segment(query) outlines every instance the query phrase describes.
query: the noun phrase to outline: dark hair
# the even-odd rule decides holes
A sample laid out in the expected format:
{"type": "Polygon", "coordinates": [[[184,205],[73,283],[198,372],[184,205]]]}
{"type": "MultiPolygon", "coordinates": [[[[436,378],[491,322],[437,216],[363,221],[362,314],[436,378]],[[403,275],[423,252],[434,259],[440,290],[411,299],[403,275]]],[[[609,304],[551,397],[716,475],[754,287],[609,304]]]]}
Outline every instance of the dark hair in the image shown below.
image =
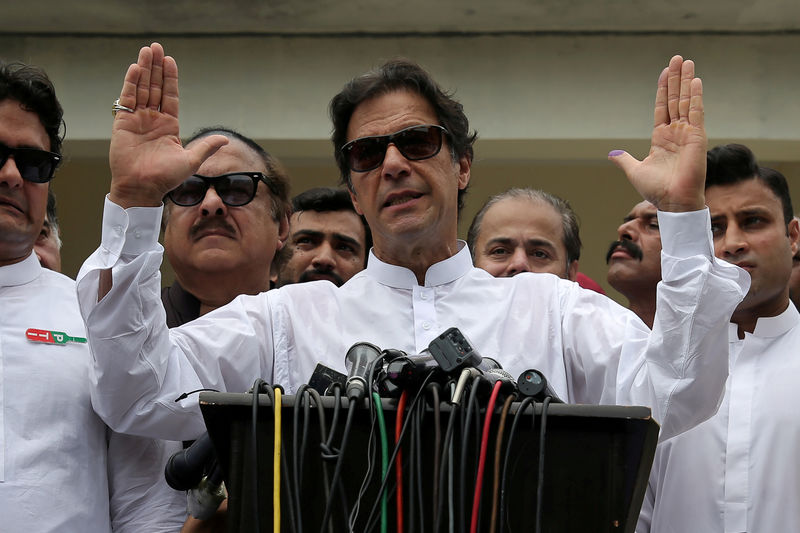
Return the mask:
{"type": "Polygon", "coordinates": [[[309,211],[321,212],[344,211],[351,211],[358,216],[362,223],[365,231],[365,262],[370,248],[372,247],[372,237],[370,228],[365,218],[357,213],[353,205],[350,195],[346,190],[329,187],[316,187],[305,191],[295,196],[292,200],[292,208],[293,212],[309,211]]]}
{"type": "Polygon", "coordinates": [[[14,100],[20,103],[22,108],[37,115],[49,138],[50,144],[49,151],[61,154],[62,142],[65,131],[65,124],[63,120],[63,110],[56,97],[55,88],[45,72],[41,68],[19,62],[7,63],[0,61],[0,102],[7,100],[14,100]]]}
{"type": "Polygon", "coordinates": [[[256,154],[262,161],[266,169],[266,174],[273,182],[274,190],[270,189],[270,196],[272,205],[273,217],[278,222],[291,212],[289,197],[290,184],[288,175],[277,158],[271,155],[252,139],[232,129],[221,126],[203,127],[196,132],[184,142],[185,146],[199,139],[213,135],[219,135],[242,142],[256,154]]]}
{"type": "Polygon", "coordinates": [[[748,147],[740,144],[728,144],[713,148],[707,155],[706,188],[717,185],[729,185],[752,179],[759,179],[770,189],[781,202],[785,224],[789,224],[793,218],[793,210],[787,182],[785,177],[776,170],[759,166],[753,153],[748,147]]]}
{"type": "MultiPolygon", "coordinates": [[[[421,66],[406,59],[395,59],[385,63],[381,66],[348,82],[341,91],[331,100],[329,108],[333,124],[332,140],[335,158],[340,171],[342,183],[352,190],[349,167],[341,149],[347,141],[347,131],[350,119],[356,107],[364,101],[396,91],[407,90],[424,97],[432,106],[439,122],[448,132],[447,136],[453,161],[457,162],[464,156],[471,162],[473,158],[473,144],[477,136],[476,132],[470,132],[468,120],[461,104],[452,97],[452,93],[445,92],[421,66]]],[[[458,208],[460,213],[466,188],[458,191],[458,208]]]]}
{"type": "Polygon", "coordinates": [[[552,206],[561,217],[563,238],[563,242],[567,255],[567,266],[574,261],[579,260],[582,245],[579,233],[579,220],[569,203],[557,196],[538,189],[524,188],[513,188],[489,198],[475,216],[468,230],[467,241],[474,261],[475,255],[475,244],[480,233],[484,216],[492,206],[506,199],[517,198],[527,199],[533,202],[539,202],[552,206]]]}
{"type": "Polygon", "coordinates": [[[58,229],[59,225],[57,214],[57,204],[56,197],[52,189],[53,188],[48,188],[48,194],[46,210],[46,220],[52,228],[58,229]]]}

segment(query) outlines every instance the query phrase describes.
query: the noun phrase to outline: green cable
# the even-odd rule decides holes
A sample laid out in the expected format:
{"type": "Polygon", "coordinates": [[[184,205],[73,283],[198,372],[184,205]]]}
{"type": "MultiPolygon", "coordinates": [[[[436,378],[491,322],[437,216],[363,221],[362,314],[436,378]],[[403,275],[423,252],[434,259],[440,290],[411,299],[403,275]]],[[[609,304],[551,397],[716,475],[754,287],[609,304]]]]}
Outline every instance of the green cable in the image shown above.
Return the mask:
{"type": "MultiPolygon", "coordinates": [[[[372,393],[377,415],[381,441],[381,472],[382,478],[386,478],[388,467],[388,441],[383,411],[380,397],[376,391],[372,393]]],[[[387,502],[388,498],[387,491],[384,491],[382,496],[381,505],[381,533],[387,533],[387,502]]]]}

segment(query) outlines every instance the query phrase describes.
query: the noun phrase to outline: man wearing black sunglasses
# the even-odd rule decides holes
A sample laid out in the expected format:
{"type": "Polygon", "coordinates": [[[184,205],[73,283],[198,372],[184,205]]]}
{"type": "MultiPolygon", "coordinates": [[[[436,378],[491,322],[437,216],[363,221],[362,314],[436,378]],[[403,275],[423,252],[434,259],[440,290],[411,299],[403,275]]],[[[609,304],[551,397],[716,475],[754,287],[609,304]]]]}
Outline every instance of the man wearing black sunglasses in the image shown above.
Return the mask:
{"type": "Polygon", "coordinates": [[[0,64],[0,366],[0,450],[0,513],[3,531],[61,532],[66,531],[176,531],[182,522],[186,502],[163,482],[163,467],[171,451],[165,443],[111,432],[92,409],[90,393],[90,352],[76,297],[74,281],[54,271],[43,268],[34,251],[47,211],[49,183],[60,160],[63,127],[62,110],[51,82],[41,69],[20,63],[0,64]]]}
{"type": "Polygon", "coordinates": [[[112,426],[173,438],[193,438],[205,430],[196,401],[183,401],[187,416],[176,415],[175,393],[206,387],[235,391],[247,390],[255,375],[267,378],[291,391],[308,380],[317,361],[344,371],[344,353],[358,340],[417,354],[447,327],[458,326],[483,355],[495,357],[513,376],[533,366],[545,373],[559,396],[573,402],[651,405],[666,438],[712,415],[725,382],[727,320],[749,286],[746,272],[714,260],[703,190],[706,139],[703,124],[702,84],[694,75],[694,64],[675,55],[659,77],[651,154],[641,163],[623,151],[609,153],[640,193],[663,210],[662,235],[667,278],[660,296],[661,312],[653,333],[632,313],[607,298],[554,277],[529,274],[500,279],[472,266],[469,251],[457,238],[457,208],[470,179],[474,138],[460,104],[444,93],[423,69],[407,61],[393,61],[350,82],[331,102],[336,160],[357,210],[367,218],[375,241],[366,269],[338,288],[329,283],[294,284],[253,297],[240,298],[194,323],[169,331],[147,317],[158,314],[160,303],[152,295],[161,258],[152,234],[161,199],[227,140],[212,136],[185,149],[178,144],[177,66],[158,43],[142,49],[126,75],[119,103],[131,111],[117,113],[110,152],[112,184],[104,215],[104,244],[84,265],[79,283],[83,313],[104,355],[96,359],[98,408],[112,426]],[[130,165],[149,156],[149,164],[130,165]],[[127,230],[113,234],[115,225],[127,230]]]}
{"type": "Polygon", "coordinates": [[[190,146],[211,135],[222,135],[230,142],[205,161],[199,170],[166,195],[163,222],[165,251],[176,277],[176,283],[162,291],[162,298],[167,314],[167,322],[170,327],[178,326],[229,302],[241,294],[256,294],[270,289],[270,268],[276,254],[283,246],[288,234],[288,215],[290,208],[288,197],[289,181],[279,162],[253,140],[231,129],[215,127],[199,130],[185,144],[190,146]]]}

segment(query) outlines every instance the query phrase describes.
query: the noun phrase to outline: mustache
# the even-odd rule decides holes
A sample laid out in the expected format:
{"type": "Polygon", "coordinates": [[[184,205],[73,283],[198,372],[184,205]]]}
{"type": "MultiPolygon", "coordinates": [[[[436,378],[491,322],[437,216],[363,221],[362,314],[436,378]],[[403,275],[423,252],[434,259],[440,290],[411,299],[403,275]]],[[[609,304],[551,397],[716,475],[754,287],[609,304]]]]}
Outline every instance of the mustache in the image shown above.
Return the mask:
{"type": "Polygon", "coordinates": [[[339,287],[344,284],[344,280],[337,274],[331,270],[321,270],[312,268],[303,272],[298,279],[298,283],[303,283],[308,282],[320,277],[330,277],[338,288],[339,287]]]}
{"type": "Polygon", "coordinates": [[[608,264],[612,255],[616,249],[621,248],[630,254],[631,256],[641,262],[643,258],[643,253],[640,247],[631,241],[629,240],[620,240],[612,242],[606,255],[606,263],[608,264]]]}
{"type": "Polygon", "coordinates": [[[232,225],[220,218],[204,218],[192,227],[189,234],[193,239],[196,235],[207,230],[218,229],[230,234],[232,236],[236,234],[236,232],[232,225]]]}

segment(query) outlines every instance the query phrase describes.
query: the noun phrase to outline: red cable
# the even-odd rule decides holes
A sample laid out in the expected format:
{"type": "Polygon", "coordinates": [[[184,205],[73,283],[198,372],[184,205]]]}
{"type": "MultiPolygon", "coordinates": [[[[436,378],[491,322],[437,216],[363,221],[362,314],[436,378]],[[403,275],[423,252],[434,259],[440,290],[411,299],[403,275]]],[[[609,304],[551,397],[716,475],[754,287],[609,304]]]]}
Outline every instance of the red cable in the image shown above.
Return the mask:
{"type": "MultiPolygon", "coordinates": [[[[397,532],[400,533],[404,532],[403,507],[403,485],[402,462],[402,448],[399,448],[396,457],[396,479],[397,489],[396,493],[397,519],[397,532]]],[[[408,394],[407,390],[403,390],[398,403],[396,415],[395,428],[395,445],[399,444],[403,421],[404,412],[408,394]]]]}
{"type": "Polygon", "coordinates": [[[485,458],[489,440],[490,426],[495,404],[499,391],[502,385],[501,381],[497,381],[494,386],[487,406],[481,443],[479,464],[473,502],[470,533],[477,533],[478,512],[480,505],[480,501],[485,462],[485,458]]]}

